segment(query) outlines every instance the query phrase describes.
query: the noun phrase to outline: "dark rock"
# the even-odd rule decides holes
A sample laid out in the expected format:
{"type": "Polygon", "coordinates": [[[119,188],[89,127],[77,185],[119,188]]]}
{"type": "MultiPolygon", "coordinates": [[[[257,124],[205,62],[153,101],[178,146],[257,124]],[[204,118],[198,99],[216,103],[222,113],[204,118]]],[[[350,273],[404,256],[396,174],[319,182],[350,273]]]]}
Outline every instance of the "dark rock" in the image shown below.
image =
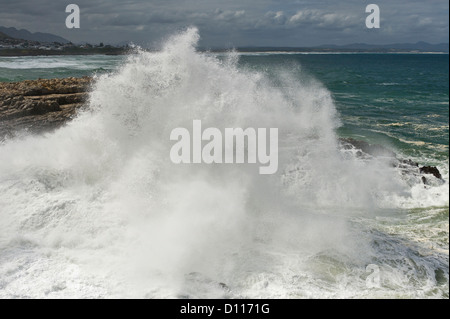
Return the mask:
{"type": "Polygon", "coordinates": [[[427,174],[431,174],[435,176],[436,178],[441,179],[442,179],[442,175],[441,174],[437,168],[433,166],[425,166],[420,168],[420,173],[427,174]]]}
{"type": "Polygon", "coordinates": [[[25,92],[24,93],[25,96],[37,95],[38,96],[42,95],[42,88],[33,86],[34,87],[31,87],[25,92]]]}
{"type": "Polygon", "coordinates": [[[32,115],[38,115],[45,114],[49,112],[52,112],[61,111],[60,105],[57,102],[53,101],[36,101],[38,102],[34,103],[33,108],[30,113],[32,115]]]}
{"type": "Polygon", "coordinates": [[[419,165],[419,164],[409,159],[403,159],[399,161],[403,164],[405,164],[411,166],[413,166],[418,167],[419,165]]]}

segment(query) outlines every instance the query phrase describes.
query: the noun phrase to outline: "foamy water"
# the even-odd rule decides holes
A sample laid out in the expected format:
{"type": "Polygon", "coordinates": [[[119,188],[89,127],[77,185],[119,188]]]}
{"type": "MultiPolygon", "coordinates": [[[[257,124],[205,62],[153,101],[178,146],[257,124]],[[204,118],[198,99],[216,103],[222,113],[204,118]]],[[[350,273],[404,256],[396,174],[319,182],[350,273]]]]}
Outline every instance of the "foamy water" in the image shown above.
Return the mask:
{"type": "Polygon", "coordinates": [[[225,297],[274,298],[448,297],[448,202],[448,167],[444,167],[446,181],[425,188],[417,181],[407,180],[384,160],[363,161],[340,151],[335,132],[341,123],[330,92],[316,80],[300,81],[288,70],[279,70],[275,78],[237,66],[239,55],[231,52],[225,59],[195,51],[199,35],[195,28],[169,38],[160,53],[134,53],[113,73],[98,77],[90,95],[89,110],[58,131],[41,136],[27,136],[6,142],[0,149],[0,297],[96,298],[101,297],[176,298],[221,298],[225,297]],[[200,119],[205,127],[277,127],[279,131],[279,170],[275,175],[259,175],[256,165],[175,165],[170,160],[170,131],[177,127],[191,127],[193,119],[200,119]],[[369,288],[367,265],[376,265],[380,270],[380,287],[369,288]],[[416,214],[408,210],[434,207],[432,215],[416,214]],[[443,213],[447,220],[433,223],[433,216],[439,219],[443,213]]]}
{"type": "MultiPolygon", "coordinates": [[[[3,57],[0,61],[0,68],[16,70],[37,69],[51,69],[64,68],[84,70],[94,70],[104,66],[106,69],[109,64],[103,62],[103,56],[87,56],[81,61],[78,56],[38,56],[30,57],[26,56],[24,57],[3,57]]],[[[120,59],[120,57],[108,57],[112,61],[120,59]]]]}

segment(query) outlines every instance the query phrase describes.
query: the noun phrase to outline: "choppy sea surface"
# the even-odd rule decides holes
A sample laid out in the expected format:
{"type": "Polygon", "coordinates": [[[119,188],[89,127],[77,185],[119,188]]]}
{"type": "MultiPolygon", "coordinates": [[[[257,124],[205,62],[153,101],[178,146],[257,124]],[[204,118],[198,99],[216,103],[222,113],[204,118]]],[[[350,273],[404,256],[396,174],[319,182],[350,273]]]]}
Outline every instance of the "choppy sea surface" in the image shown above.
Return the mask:
{"type": "Polygon", "coordinates": [[[198,35],[195,28],[169,38],[161,52],[138,51],[128,56],[0,57],[0,81],[91,75],[97,78],[90,95],[89,109],[63,128],[41,136],[23,135],[0,144],[0,298],[100,298],[117,297],[164,298],[449,298],[449,202],[448,198],[449,112],[449,60],[447,54],[370,54],[204,53],[195,51],[198,35]],[[275,175],[259,175],[257,169],[248,165],[175,165],[169,159],[172,128],[192,126],[192,119],[201,119],[203,127],[279,127],[279,169],[275,175]],[[348,137],[381,145],[394,151],[397,157],[439,167],[443,180],[428,176],[429,183],[424,185],[420,175],[393,167],[387,158],[358,157],[356,150],[342,149],[339,137],[348,137]]]}

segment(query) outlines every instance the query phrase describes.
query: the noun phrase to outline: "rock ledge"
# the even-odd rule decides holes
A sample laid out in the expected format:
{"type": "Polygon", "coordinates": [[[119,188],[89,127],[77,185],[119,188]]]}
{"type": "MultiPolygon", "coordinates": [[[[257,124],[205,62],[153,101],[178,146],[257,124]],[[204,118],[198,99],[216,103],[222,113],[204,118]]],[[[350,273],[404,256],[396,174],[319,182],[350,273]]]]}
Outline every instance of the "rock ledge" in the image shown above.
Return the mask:
{"type": "Polygon", "coordinates": [[[5,138],[14,136],[17,131],[26,130],[33,133],[38,133],[58,128],[76,114],[76,111],[84,105],[88,97],[88,91],[93,78],[87,77],[77,78],[71,77],[60,79],[49,79],[29,80],[20,82],[4,83],[0,83],[0,140],[5,138]]]}

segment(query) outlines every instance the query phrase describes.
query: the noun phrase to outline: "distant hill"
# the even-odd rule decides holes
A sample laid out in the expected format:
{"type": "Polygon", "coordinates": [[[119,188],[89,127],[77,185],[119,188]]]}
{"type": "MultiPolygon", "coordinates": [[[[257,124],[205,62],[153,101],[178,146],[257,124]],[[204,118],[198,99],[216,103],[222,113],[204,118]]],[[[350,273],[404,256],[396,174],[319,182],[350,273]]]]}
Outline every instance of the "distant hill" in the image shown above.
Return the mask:
{"type": "Polygon", "coordinates": [[[17,30],[16,28],[12,27],[7,28],[7,27],[0,26],[0,33],[13,38],[27,40],[31,41],[46,42],[50,42],[69,43],[70,41],[54,34],[37,32],[36,33],[32,33],[25,29],[17,30]]]}
{"type": "MultiPolygon", "coordinates": [[[[300,46],[294,47],[293,46],[287,47],[259,47],[255,46],[249,47],[237,47],[236,49],[241,52],[263,52],[276,51],[299,52],[334,52],[377,53],[391,53],[414,52],[437,52],[449,53],[449,43],[430,44],[426,42],[421,41],[416,43],[401,43],[380,45],[361,43],[356,43],[344,45],[339,45],[329,44],[317,46],[301,47],[300,46]]],[[[221,52],[229,50],[229,48],[200,48],[203,50],[217,52],[221,52]]]]}
{"type": "Polygon", "coordinates": [[[322,45],[318,48],[342,49],[359,50],[390,50],[413,51],[415,50],[423,52],[449,52],[449,43],[430,44],[430,43],[420,41],[416,43],[400,43],[381,45],[374,45],[363,43],[356,43],[345,45],[322,45]]]}
{"type": "Polygon", "coordinates": [[[0,40],[6,39],[10,39],[11,38],[7,35],[1,32],[0,33],[0,40]]]}

